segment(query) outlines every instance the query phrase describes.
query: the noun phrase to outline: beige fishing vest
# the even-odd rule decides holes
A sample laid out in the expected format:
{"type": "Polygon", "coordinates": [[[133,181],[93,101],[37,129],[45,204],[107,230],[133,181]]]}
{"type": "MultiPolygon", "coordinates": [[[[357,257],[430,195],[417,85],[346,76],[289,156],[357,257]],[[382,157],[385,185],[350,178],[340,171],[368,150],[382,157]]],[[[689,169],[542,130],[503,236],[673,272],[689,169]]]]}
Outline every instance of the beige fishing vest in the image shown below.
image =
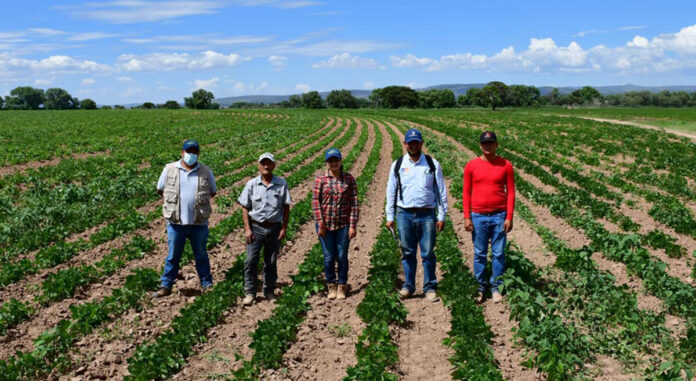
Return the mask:
{"type": "MultiPolygon", "coordinates": [[[[179,169],[176,165],[178,161],[166,165],[167,176],[163,193],[164,202],[163,207],[163,215],[170,223],[177,224],[181,224],[180,215],[180,182],[179,169]]],[[[198,187],[195,198],[194,219],[194,224],[200,224],[207,220],[211,213],[211,208],[210,169],[205,165],[199,163],[198,174],[198,187]]]]}

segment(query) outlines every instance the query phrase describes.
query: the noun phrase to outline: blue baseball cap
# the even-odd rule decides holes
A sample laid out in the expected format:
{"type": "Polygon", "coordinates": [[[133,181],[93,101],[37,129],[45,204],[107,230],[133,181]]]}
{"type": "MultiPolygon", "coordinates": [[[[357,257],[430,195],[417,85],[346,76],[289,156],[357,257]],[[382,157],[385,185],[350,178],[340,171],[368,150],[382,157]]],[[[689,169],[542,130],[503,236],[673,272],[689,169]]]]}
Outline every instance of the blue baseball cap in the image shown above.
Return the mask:
{"type": "Polygon", "coordinates": [[[184,151],[191,148],[200,149],[199,144],[196,140],[186,140],[183,145],[182,148],[184,151]]]}
{"type": "Polygon", "coordinates": [[[415,141],[423,142],[423,140],[421,132],[417,129],[410,129],[406,132],[405,137],[405,142],[408,143],[415,141]]]}
{"type": "Polygon", "coordinates": [[[331,148],[325,152],[325,161],[328,161],[330,158],[335,157],[342,159],[342,156],[339,150],[335,148],[331,148]]]}

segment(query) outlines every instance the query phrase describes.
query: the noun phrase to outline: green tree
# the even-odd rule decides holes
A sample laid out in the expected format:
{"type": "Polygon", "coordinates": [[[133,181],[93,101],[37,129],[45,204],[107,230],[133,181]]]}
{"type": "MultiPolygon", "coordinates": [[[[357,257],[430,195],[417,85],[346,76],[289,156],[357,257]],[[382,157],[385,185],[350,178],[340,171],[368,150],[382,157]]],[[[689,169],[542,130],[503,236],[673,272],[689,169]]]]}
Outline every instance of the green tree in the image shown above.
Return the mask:
{"type": "Polygon", "coordinates": [[[3,109],[4,107],[4,99],[1,95],[0,97],[0,109],[3,109]]]}
{"type": "Polygon", "coordinates": [[[603,97],[599,91],[594,88],[590,86],[584,86],[583,88],[573,91],[570,95],[573,104],[584,104],[588,105],[593,104],[598,105],[603,101],[603,97]]]}
{"type": "Polygon", "coordinates": [[[462,94],[457,97],[457,104],[459,107],[463,107],[471,105],[470,101],[467,95],[466,94],[462,94]]]}
{"type": "Polygon", "coordinates": [[[539,106],[541,102],[540,98],[540,93],[539,89],[533,86],[519,85],[510,85],[509,88],[509,92],[508,103],[505,105],[520,107],[539,106]]]}
{"type": "Polygon", "coordinates": [[[302,99],[300,95],[291,95],[288,100],[290,108],[297,108],[301,107],[302,103],[302,99]]]}
{"type": "Polygon", "coordinates": [[[504,106],[508,104],[509,100],[509,90],[508,86],[504,83],[499,81],[492,81],[485,85],[482,90],[489,103],[488,104],[494,112],[497,106],[504,106]]]}
{"type": "Polygon", "coordinates": [[[466,93],[466,98],[468,99],[469,105],[477,106],[482,107],[490,107],[490,101],[486,93],[482,89],[478,88],[469,88],[466,93]]]}
{"type": "Polygon", "coordinates": [[[389,86],[387,87],[373,90],[370,96],[370,100],[376,107],[389,108],[393,108],[408,107],[413,108],[418,107],[419,103],[418,95],[416,91],[406,86],[389,86]]]}
{"type": "Polygon", "coordinates": [[[111,110],[112,108],[112,106],[108,105],[102,105],[100,108],[100,109],[105,110],[111,110]]]}
{"type": "Polygon", "coordinates": [[[450,108],[455,106],[456,102],[454,94],[451,90],[447,89],[437,90],[439,89],[432,89],[422,92],[418,92],[420,107],[425,108],[450,108]]]}
{"type": "Polygon", "coordinates": [[[80,104],[80,108],[86,110],[93,110],[97,109],[97,105],[95,101],[91,99],[87,98],[88,99],[83,99],[80,104]]]}
{"type": "Polygon", "coordinates": [[[141,106],[141,108],[146,109],[154,109],[156,107],[154,103],[150,102],[144,102],[141,106]]]}
{"type": "Polygon", "coordinates": [[[210,108],[212,101],[214,97],[213,93],[204,89],[200,89],[193,92],[191,97],[185,97],[185,107],[189,108],[198,109],[206,109],[210,108]]]}
{"type": "Polygon", "coordinates": [[[7,109],[34,110],[38,110],[45,100],[45,95],[43,90],[27,86],[22,86],[11,90],[10,95],[5,100],[7,109]]]}
{"type": "Polygon", "coordinates": [[[328,107],[337,108],[358,108],[358,103],[357,98],[355,98],[349,90],[341,89],[343,90],[332,90],[326,98],[326,102],[328,107]]]}
{"type": "Polygon", "coordinates": [[[302,94],[301,99],[301,107],[309,109],[317,109],[326,107],[320,95],[317,91],[311,91],[306,93],[302,94]]]}
{"type": "Polygon", "coordinates": [[[60,110],[76,109],[79,107],[79,103],[78,99],[73,97],[65,90],[61,88],[51,88],[46,90],[45,95],[45,100],[44,105],[45,109],[60,110]]]}
{"type": "Polygon", "coordinates": [[[180,108],[180,104],[177,101],[173,100],[169,100],[167,101],[159,107],[165,109],[178,109],[180,108]]]}
{"type": "Polygon", "coordinates": [[[115,104],[114,109],[124,109],[126,108],[122,105],[116,105],[115,104]]]}

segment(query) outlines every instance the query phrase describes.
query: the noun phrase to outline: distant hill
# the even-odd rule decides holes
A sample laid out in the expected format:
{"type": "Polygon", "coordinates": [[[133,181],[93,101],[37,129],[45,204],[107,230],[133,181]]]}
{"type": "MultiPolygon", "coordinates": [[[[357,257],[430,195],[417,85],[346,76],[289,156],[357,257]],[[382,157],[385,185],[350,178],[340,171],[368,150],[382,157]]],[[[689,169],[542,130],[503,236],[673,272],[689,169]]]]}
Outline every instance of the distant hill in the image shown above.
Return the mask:
{"type": "MultiPolygon", "coordinates": [[[[696,92],[696,85],[674,86],[643,86],[628,84],[623,85],[607,86],[594,86],[602,95],[618,94],[631,91],[641,91],[646,90],[652,92],[659,92],[664,90],[668,90],[672,92],[677,91],[696,92]]],[[[225,107],[237,102],[260,103],[268,104],[273,103],[278,103],[284,100],[288,100],[292,94],[287,95],[256,95],[216,98],[214,101],[225,107]]],[[[469,88],[482,88],[486,83],[472,83],[470,84],[443,84],[416,89],[418,91],[422,91],[432,89],[449,89],[453,91],[455,96],[464,95],[469,88]]],[[[368,98],[372,90],[350,90],[355,97],[362,98],[368,98]]],[[[580,89],[581,85],[577,87],[558,87],[560,94],[568,94],[575,90],[580,89]]],[[[554,87],[552,86],[538,86],[542,96],[550,93],[554,87]]],[[[320,92],[320,95],[324,98],[330,93],[328,92],[320,92]]]]}

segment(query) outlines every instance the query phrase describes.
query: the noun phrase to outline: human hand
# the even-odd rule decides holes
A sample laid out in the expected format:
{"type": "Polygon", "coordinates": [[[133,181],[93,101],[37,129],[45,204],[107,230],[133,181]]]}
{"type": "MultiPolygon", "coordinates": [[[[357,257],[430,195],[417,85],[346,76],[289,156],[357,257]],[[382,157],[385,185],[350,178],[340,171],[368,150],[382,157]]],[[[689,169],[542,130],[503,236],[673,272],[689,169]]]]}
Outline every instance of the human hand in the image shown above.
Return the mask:
{"type": "Polygon", "coordinates": [[[282,227],[279,233],[278,239],[279,241],[283,240],[286,236],[286,228],[282,227]]]}
{"type": "Polygon", "coordinates": [[[387,229],[393,231],[394,231],[394,222],[392,221],[387,221],[386,224],[387,229]]]}
{"type": "Polygon", "coordinates": [[[445,224],[445,221],[438,221],[437,220],[436,225],[437,232],[442,232],[444,228],[445,224]]]}
{"type": "Polygon", "coordinates": [[[247,230],[245,230],[245,239],[247,244],[251,244],[254,241],[255,237],[251,229],[247,230]]]}
{"type": "Polygon", "coordinates": [[[355,237],[357,233],[356,229],[351,227],[350,229],[349,227],[349,232],[348,234],[350,239],[356,238],[355,237]]]}
{"type": "Polygon", "coordinates": [[[509,233],[513,228],[513,221],[511,220],[505,220],[504,225],[504,229],[505,233],[509,233]]]}
{"type": "Polygon", "coordinates": [[[464,222],[464,226],[465,230],[470,232],[473,231],[473,224],[471,219],[469,218],[465,218],[464,222]]]}
{"type": "Polygon", "coordinates": [[[324,227],[320,227],[318,231],[318,235],[323,238],[326,237],[327,229],[324,227]]]}

